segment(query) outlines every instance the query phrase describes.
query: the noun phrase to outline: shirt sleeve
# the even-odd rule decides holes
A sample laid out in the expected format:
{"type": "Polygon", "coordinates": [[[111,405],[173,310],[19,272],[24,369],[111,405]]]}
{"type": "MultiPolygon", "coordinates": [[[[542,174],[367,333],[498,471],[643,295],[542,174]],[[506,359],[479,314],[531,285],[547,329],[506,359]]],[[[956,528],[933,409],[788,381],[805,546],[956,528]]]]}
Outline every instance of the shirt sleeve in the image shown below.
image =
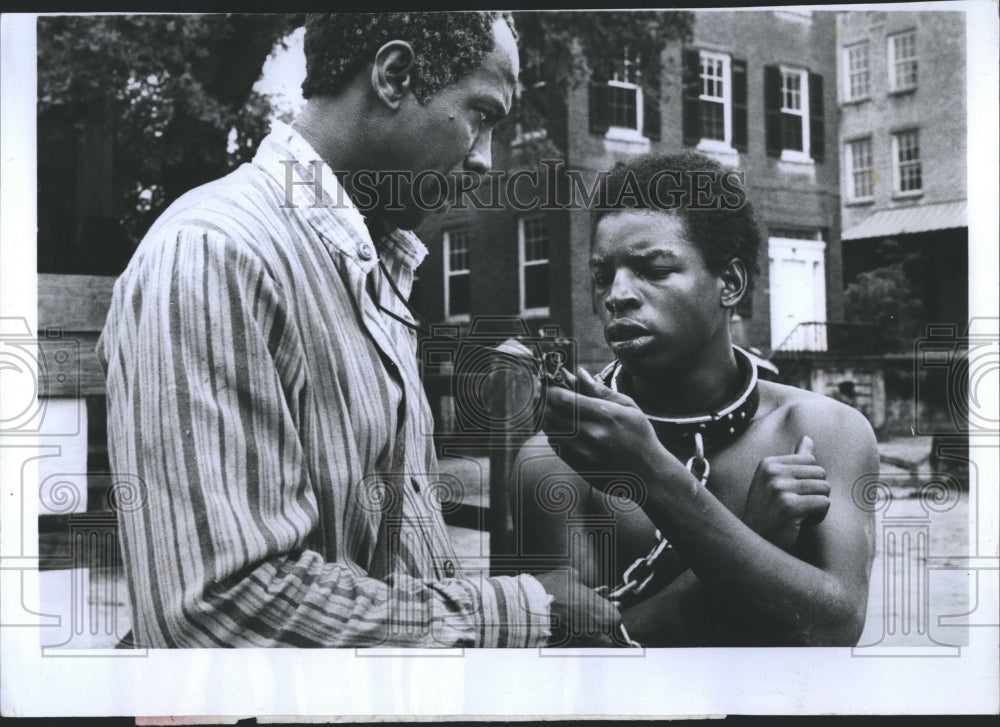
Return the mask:
{"type": "Polygon", "coordinates": [[[120,545],[129,585],[135,643],[147,647],[274,646],[540,646],[549,637],[549,597],[531,576],[433,581],[396,573],[384,580],[372,578],[347,553],[325,559],[314,538],[320,523],[319,509],[298,436],[305,376],[300,333],[289,320],[283,293],[258,259],[218,233],[187,226],[146,241],[118,284],[98,353],[107,372],[109,453],[115,474],[137,484],[137,492],[118,511],[120,545]]]}

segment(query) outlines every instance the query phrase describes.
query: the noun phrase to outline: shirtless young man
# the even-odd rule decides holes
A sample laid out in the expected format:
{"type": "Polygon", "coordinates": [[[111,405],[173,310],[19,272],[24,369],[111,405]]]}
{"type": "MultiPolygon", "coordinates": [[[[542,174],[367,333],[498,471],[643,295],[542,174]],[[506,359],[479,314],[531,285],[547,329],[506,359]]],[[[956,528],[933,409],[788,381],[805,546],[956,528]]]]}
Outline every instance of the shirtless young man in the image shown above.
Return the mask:
{"type": "MultiPolygon", "coordinates": [[[[712,161],[694,154],[639,158],[615,169],[608,181],[608,200],[617,200],[623,186],[643,190],[642,199],[627,193],[618,208],[596,212],[591,264],[594,300],[616,361],[595,378],[580,369],[575,392],[549,387],[542,432],[523,447],[517,469],[525,555],[572,564],[592,587],[620,585],[624,570],[658,543],[657,530],[668,543],[650,569],[642,566],[631,575],[654,575],[642,592],[617,595],[630,638],[646,646],[763,645],[855,645],[863,629],[874,548],[874,519],[851,499],[854,482],[878,471],[875,437],[861,413],[831,398],[756,378],[753,364],[731,341],[731,315],[750,290],[760,238],[748,203],[736,209],[690,209],[690,173],[722,170],[712,161]],[[586,547],[569,547],[568,529],[583,518],[609,523],[613,515],[613,546],[600,553],[594,536],[586,547]],[[556,488],[572,486],[571,505],[558,513],[556,488]],[[620,482],[634,482],[631,500],[620,497],[620,482]],[[574,436],[545,435],[576,430],[574,436]]],[[[734,197],[716,179],[700,198],[734,197]]]]}

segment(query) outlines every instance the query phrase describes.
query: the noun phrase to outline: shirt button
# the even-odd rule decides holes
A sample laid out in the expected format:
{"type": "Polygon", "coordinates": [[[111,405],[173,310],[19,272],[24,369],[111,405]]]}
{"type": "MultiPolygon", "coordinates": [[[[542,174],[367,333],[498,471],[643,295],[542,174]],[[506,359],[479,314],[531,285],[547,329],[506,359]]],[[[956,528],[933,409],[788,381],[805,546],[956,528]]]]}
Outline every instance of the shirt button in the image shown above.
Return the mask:
{"type": "Polygon", "coordinates": [[[444,564],[444,573],[446,578],[450,578],[454,577],[455,573],[455,567],[454,563],[450,560],[446,560],[444,564]]]}
{"type": "Polygon", "coordinates": [[[359,245],[358,250],[358,255],[364,260],[368,260],[372,258],[373,254],[373,248],[371,244],[364,242],[359,245]]]}

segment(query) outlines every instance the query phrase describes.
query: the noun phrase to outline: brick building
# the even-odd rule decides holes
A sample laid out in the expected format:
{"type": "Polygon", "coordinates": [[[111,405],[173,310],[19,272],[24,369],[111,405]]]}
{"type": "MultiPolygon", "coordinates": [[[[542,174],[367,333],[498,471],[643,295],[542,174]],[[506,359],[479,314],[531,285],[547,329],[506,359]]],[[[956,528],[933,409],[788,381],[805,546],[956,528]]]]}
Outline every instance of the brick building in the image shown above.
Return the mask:
{"type": "Polygon", "coordinates": [[[842,216],[846,281],[850,281],[857,273],[885,264],[892,254],[918,253],[919,258],[908,270],[929,322],[956,324],[962,331],[968,318],[968,239],[966,163],[967,159],[965,12],[899,12],[841,12],[837,21],[842,81],[839,88],[841,156],[844,171],[842,216]]]}
{"type": "Polygon", "coordinates": [[[580,362],[594,369],[609,357],[591,302],[588,261],[591,238],[589,210],[559,208],[567,198],[566,172],[590,181],[625,157],[651,151],[698,150],[745,174],[745,186],[764,236],[759,263],[762,271],[752,299],[742,308],[736,334],[741,343],[762,348],[825,348],[825,330],[796,324],[842,318],[840,236],[839,162],[835,146],[837,141],[836,16],[833,12],[778,10],[697,12],[690,42],[669,44],[663,52],[660,77],[652,86],[637,79],[627,49],[615,49],[610,76],[580,83],[561,98],[546,94],[529,64],[523,69],[519,108],[512,131],[494,142],[494,166],[507,172],[523,171],[517,199],[530,199],[533,181],[524,175],[537,168],[540,180],[536,191],[543,202],[546,175],[564,181],[558,199],[521,211],[507,198],[501,210],[453,210],[428,222],[420,232],[431,252],[420,271],[414,302],[433,320],[465,325],[479,316],[523,317],[532,333],[547,323],[577,341],[580,362]]]}

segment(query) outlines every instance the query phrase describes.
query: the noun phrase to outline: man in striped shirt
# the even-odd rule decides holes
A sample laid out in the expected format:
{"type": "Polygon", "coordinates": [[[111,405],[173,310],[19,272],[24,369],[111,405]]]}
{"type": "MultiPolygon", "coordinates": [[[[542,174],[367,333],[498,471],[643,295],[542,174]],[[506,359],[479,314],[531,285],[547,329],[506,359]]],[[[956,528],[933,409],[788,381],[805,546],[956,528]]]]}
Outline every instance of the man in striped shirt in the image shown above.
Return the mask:
{"type": "Polygon", "coordinates": [[[314,16],[307,24],[307,107],[291,127],[277,123],[250,165],[181,197],[155,222],[119,281],[98,351],[107,373],[110,454],[115,472],[134,474],[143,484],[141,505],[118,514],[137,645],[152,647],[263,646],[533,646],[562,641],[579,625],[590,624],[590,643],[609,643],[618,611],[580,584],[575,572],[473,579],[462,576],[443,524],[434,487],[436,472],[429,408],[418,377],[413,331],[402,322],[409,314],[392,288],[408,296],[415,268],[427,251],[411,231],[425,214],[407,180],[420,171],[488,170],[492,127],[508,112],[518,72],[515,37],[509,17],[497,13],[314,16]],[[366,197],[356,179],[361,171],[388,172],[393,188],[376,184],[366,197]],[[369,222],[355,205],[365,197],[369,222]],[[369,226],[386,232],[373,239],[369,226]]]}

